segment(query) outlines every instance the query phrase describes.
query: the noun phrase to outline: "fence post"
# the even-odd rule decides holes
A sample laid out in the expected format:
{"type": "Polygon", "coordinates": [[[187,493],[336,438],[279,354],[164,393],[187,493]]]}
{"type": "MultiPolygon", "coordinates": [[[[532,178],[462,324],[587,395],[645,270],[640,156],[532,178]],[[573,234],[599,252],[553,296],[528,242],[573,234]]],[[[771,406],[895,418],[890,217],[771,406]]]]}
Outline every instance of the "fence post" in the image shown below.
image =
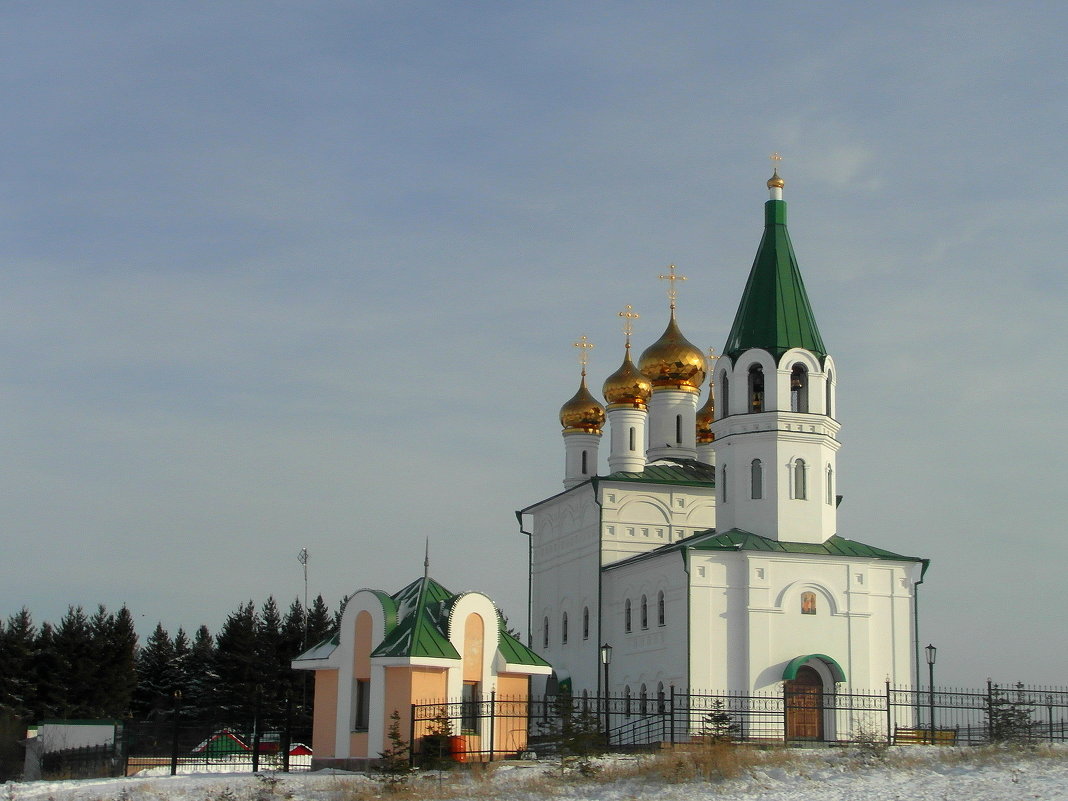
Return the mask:
{"type": "Polygon", "coordinates": [[[252,757],[252,773],[258,773],[259,769],[259,765],[261,713],[261,705],[262,687],[258,684],[255,689],[255,698],[252,745],[253,752],[252,757]]]}
{"type": "Polygon", "coordinates": [[[892,725],[893,719],[891,701],[891,687],[889,677],[887,677],[885,685],[886,687],[886,720],[887,744],[893,744],[892,729],[892,725]]]}
{"type": "Polygon", "coordinates": [[[675,745],[676,740],[675,727],[675,687],[672,683],[670,686],[670,704],[669,708],[670,720],[670,741],[672,745],[675,745]]]}
{"type": "Polygon", "coordinates": [[[284,773],[290,772],[290,756],[292,737],[291,733],[292,703],[288,692],[285,699],[285,711],[284,730],[281,743],[283,764],[282,767],[284,773]]]}
{"type": "Polygon", "coordinates": [[[173,777],[177,773],[179,738],[179,724],[182,694],[180,690],[174,691],[174,709],[173,707],[174,720],[172,730],[172,747],[170,773],[173,777]]]}
{"type": "Polygon", "coordinates": [[[991,679],[988,676],[987,683],[987,712],[988,716],[987,725],[988,742],[994,742],[994,733],[993,728],[994,722],[993,707],[994,703],[993,698],[993,687],[991,679]]]}
{"type": "Polygon", "coordinates": [[[409,767],[414,767],[415,734],[416,706],[413,702],[410,709],[409,749],[409,767]]]}
{"type": "Polygon", "coordinates": [[[494,761],[495,739],[496,700],[496,690],[491,690],[490,709],[490,726],[489,759],[490,762],[494,761]]]}

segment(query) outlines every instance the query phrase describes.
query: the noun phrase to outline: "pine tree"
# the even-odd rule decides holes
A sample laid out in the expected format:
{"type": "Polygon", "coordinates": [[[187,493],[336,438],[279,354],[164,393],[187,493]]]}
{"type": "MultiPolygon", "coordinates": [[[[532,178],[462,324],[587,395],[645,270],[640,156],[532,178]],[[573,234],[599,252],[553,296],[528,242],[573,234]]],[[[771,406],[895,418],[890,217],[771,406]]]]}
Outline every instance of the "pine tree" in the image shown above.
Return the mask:
{"type": "Polygon", "coordinates": [[[230,614],[216,638],[215,667],[218,677],[218,709],[223,721],[230,723],[246,723],[252,720],[257,710],[260,690],[257,639],[258,617],[251,600],[230,614]]]}
{"type": "Polygon", "coordinates": [[[309,671],[296,671],[291,669],[291,662],[305,650],[305,611],[299,600],[295,598],[282,622],[281,641],[284,680],[295,711],[301,708],[309,671]]]}
{"type": "Polygon", "coordinates": [[[1030,740],[1034,723],[1032,716],[1034,709],[1032,704],[1026,700],[1023,683],[1018,683],[1015,687],[1015,692],[1011,693],[995,684],[988,685],[988,706],[987,713],[989,734],[992,742],[1005,743],[1021,743],[1030,740]]]}
{"type": "Polygon", "coordinates": [[[388,789],[392,791],[399,790],[407,781],[411,771],[409,751],[409,743],[402,738],[400,730],[400,716],[399,711],[395,709],[391,715],[387,737],[389,745],[385,751],[379,753],[380,759],[376,769],[383,774],[388,789]]]}
{"type": "Polygon", "coordinates": [[[322,595],[318,595],[312,603],[308,612],[307,631],[307,646],[312,647],[333,634],[337,629],[333,617],[323,599],[322,595]]]}
{"type": "Polygon", "coordinates": [[[222,716],[218,706],[219,677],[215,666],[215,641],[206,625],[201,625],[196,632],[187,659],[187,682],[183,692],[183,715],[191,718],[217,720],[221,720],[222,716]]]}
{"type": "Polygon", "coordinates": [[[260,714],[264,719],[277,721],[284,715],[285,699],[288,690],[289,674],[288,661],[283,665],[282,622],[275,599],[271,595],[263,605],[257,621],[256,634],[256,652],[259,676],[257,682],[261,689],[260,706],[260,714]]]}
{"type": "Polygon", "coordinates": [[[135,700],[135,707],[139,716],[143,719],[153,719],[164,715],[171,709],[173,694],[177,687],[176,675],[174,668],[174,648],[168,633],[160,621],[138,654],[137,668],[139,680],[135,700]]]}
{"type": "Polygon", "coordinates": [[[36,633],[29,610],[24,606],[19,613],[10,617],[0,636],[0,710],[10,713],[13,717],[24,720],[29,717],[36,705],[36,689],[33,666],[36,633]]]}
{"type": "Polygon", "coordinates": [[[57,659],[55,681],[57,692],[57,714],[65,718],[86,718],[94,716],[93,704],[96,699],[95,684],[98,675],[93,662],[95,656],[89,622],[82,607],[71,606],[56,627],[53,640],[57,659]]]}
{"type": "Polygon", "coordinates": [[[178,631],[173,640],[171,646],[173,654],[174,682],[175,690],[182,693],[182,706],[184,711],[186,704],[186,697],[189,691],[190,682],[189,667],[191,644],[183,628],[179,627],[178,631]]]}
{"type": "Polygon", "coordinates": [[[60,685],[60,658],[56,645],[54,628],[50,622],[43,622],[35,638],[32,662],[33,666],[33,674],[36,678],[35,703],[30,716],[36,720],[59,717],[64,703],[63,689],[60,685]]]}
{"type": "Polygon", "coordinates": [[[123,718],[130,714],[134,694],[137,684],[136,655],[137,649],[137,638],[131,614],[125,604],[117,614],[109,614],[102,604],[89,622],[92,650],[96,676],[96,684],[89,706],[96,717],[123,718]]]}

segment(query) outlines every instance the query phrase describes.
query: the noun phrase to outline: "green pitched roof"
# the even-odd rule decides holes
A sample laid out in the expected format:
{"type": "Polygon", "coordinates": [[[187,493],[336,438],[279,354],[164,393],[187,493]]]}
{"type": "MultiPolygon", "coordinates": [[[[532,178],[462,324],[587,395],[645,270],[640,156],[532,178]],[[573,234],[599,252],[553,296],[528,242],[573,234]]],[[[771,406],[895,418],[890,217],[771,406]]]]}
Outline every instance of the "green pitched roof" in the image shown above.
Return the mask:
{"type": "Polygon", "coordinates": [[[786,226],[786,202],[779,200],[768,200],[765,205],[765,228],[724,352],[732,360],[748,349],[761,348],[771,353],[777,362],[787,350],[797,346],[824,357],[826,351],[811,308],[786,226]]]}
{"type": "Polygon", "coordinates": [[[386,635],[382,642],[372,653],[371,657],[422,657],[460,659],[459,655],[445,634],[448,606],[454,595],[428,576],[416,580],[392,596],[397,608],[397,623],[386,635]]]}
{"type": "Polygon", "coordinates": [[[498,650],[508,664],[519,665],[527,665],[551,667],[551,665],[526,646],[505,631],[503,619],[499,619],[499,641],[498,650]]]}
{"type": "Polygon", "coordinates": [[[679,542],[689,549],[711,551],[757,551],[816,554],[883,559],[898,561],[927,562],[922,558],[902,555],[883,549],[834,535],[823,543],[804,543],[779,541],[737,529],[732,529],[719,535],[713,530],[679,542]]]}
{"type": "Polygon", "coordinates": [[[596,478],[600,481],[623,481],[668,484],[699,485],[715,486],[715,468],[711,465],[691,459],[667,459],[646,466],[641,472],[620,471],[596,478]]]}

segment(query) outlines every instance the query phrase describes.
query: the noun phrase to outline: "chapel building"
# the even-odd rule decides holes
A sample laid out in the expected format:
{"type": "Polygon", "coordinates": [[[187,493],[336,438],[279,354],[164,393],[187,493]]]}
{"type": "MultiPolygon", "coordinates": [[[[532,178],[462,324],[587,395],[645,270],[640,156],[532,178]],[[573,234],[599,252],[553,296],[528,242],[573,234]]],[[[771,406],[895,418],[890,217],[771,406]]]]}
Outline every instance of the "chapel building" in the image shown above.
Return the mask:
{"type": "MultiPolygon", "coordinates": [[[[521,532],[530,538],[529,630],[532,644],[554,667],[555,690],[638,699],[662,697],[673,688],[680,691],[867,690],[891,683],[916,686],[916,593],[929,561],[866,544],[837,529],[838,371],[818,329],[788,233],[782,180],[776,171],[768,183],[763,235],[721,357],[712,360],[683,336],[676,314],[675,272],[671,268],[670,317],[664,333],[633,362],[630,351],[630,310],[622,311],[627,336],[622,366],[603,382],[604,405],[588,390],[585,358],[578,393],[560,409],[565,456],[564,491],[517,511],[521,532]],[[605,687],[600,648],[611,645],[609,687],[605,687]],[[600,445],[608,425],[607,473],[599,473],[600,445]],[[706,401],[698,407],[707,376],[706,401]]],[[[817,738],[834,735],[818,723],[817,738]]]]}

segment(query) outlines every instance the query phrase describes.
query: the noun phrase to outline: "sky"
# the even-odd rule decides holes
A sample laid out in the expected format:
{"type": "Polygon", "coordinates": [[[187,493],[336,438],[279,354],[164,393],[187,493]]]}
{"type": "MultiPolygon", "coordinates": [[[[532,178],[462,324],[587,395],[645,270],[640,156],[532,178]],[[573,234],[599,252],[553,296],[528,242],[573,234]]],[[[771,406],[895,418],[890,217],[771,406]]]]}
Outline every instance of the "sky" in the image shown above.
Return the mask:
{"type": "Polygon", "coordinates": [[[141,630],[217,627],[241,602],[275,596],[283,607],[305,592],[298,550],[309,549],[308,590],[333,606],[360,586],[396,590],[420,574],[427,537],[433,575],[449,589],[486,591],[515,623],[525,623],[527,546],[513,512],[562,489],[563,447],[556,413],[578,385],[577,337],[591,338],[590,385],[596,388],[623,358],[619,310],[632,303],[638,352],[661,334],[669,311],[662,273],[673,262],[688,279],[679,290],[678,323],[695,345],[723,348],[762,230],[771,152],[780,152],[791,235],[824,341],[838,364],[840,535],[932,561],[920,594],[921,640],[938,645],[938,682],[971,686],[992,679],[1068,685],[1064,590],[1066,437],[1063,425],[1068,194],[1064,182],[1068,79],[1062,63],[1068,8],[1056,2],[767,3],[225,2],[149,3],[5,3],[0,65],[0,519],[0,616],[27,606],[37,622],[58,620],[69,605],[130,607],[141,630]]]}

